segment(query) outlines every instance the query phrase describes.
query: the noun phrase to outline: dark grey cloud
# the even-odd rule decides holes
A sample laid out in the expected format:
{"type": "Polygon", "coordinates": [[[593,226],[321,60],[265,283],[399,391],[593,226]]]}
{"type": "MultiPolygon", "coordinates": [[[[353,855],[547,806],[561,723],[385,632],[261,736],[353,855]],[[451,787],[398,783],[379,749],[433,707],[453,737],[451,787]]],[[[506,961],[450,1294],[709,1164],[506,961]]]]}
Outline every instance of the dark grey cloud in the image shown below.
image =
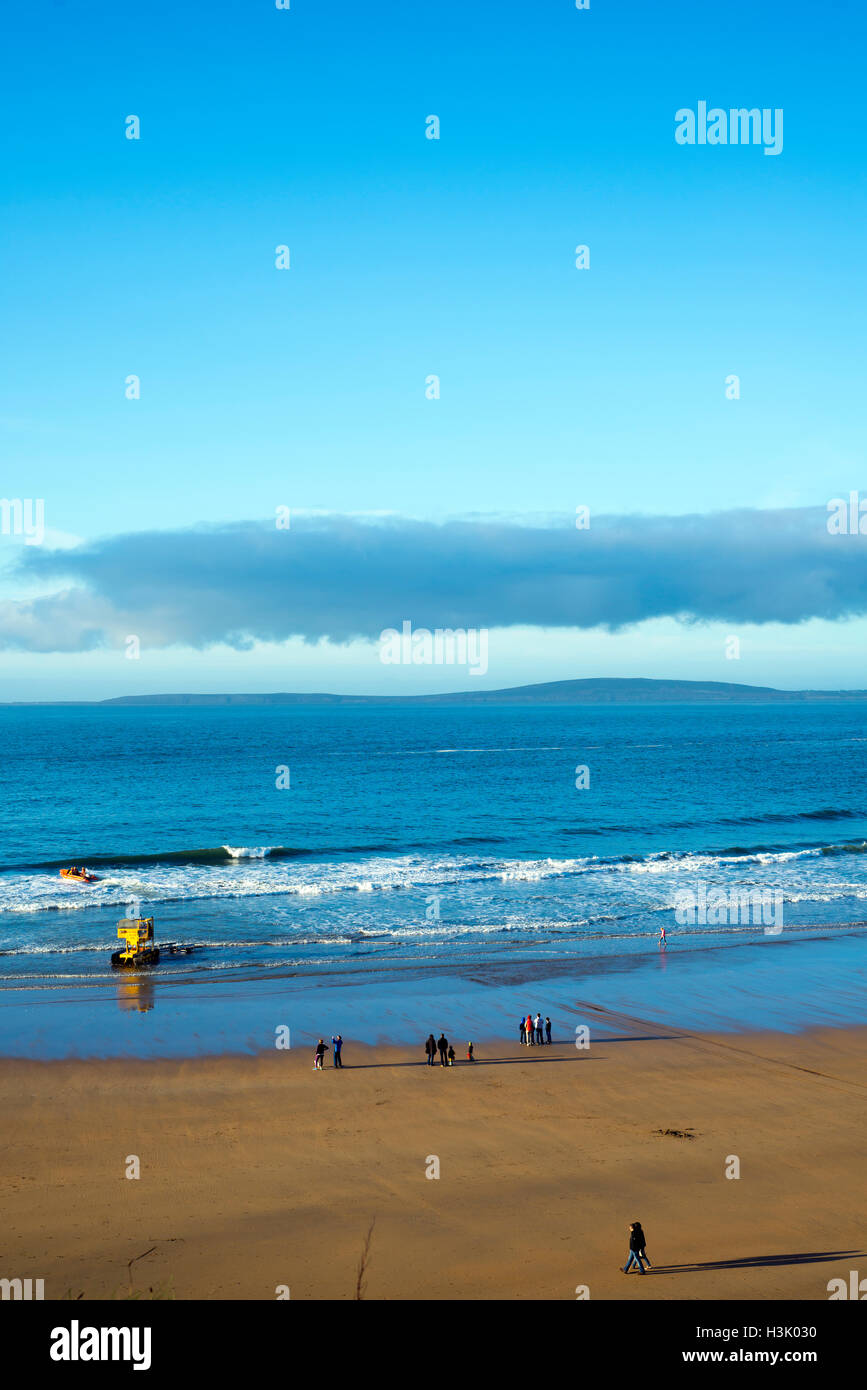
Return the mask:
{"type": "Polygon", "coordinates": [[[130,534],[58,551],[27,547],[21,557],[17,577],[53,590],[36,599],[0,603],[0,646],[42,651],[79,650],[120,642],[132,632],[152,646],[229,644],[242,648],[257,640],[378,638],[382,630],[410,620],[414,627],[621,627],[664,616],[688,621],[719,620],[729,623],[797,623],[811,618],[836,619],[867,613],[867,537],[828,535],[824,508],[781,511],[744,511],[674,517],[593,517],[589,529],[468,520],[439,524],[403,519],[369,520],[341,517],[293,518],[291,530],[254,522],[183,531],[130,534]]]}

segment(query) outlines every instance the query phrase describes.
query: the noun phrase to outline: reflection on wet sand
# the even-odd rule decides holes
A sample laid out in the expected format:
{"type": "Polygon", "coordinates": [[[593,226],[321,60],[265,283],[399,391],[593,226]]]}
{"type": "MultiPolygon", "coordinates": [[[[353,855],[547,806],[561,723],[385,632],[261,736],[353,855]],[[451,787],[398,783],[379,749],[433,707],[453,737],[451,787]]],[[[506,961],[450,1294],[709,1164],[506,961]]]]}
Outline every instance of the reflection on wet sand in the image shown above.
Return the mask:
{"type": "Polygon", "coordinates": [[[123,980],[118,985],[117,997],[119,1009],[123,1012],[145,1012],[153,1009],[155,1000],[154,995],[154,982],[152,977],[143,975],[123,980]]]}

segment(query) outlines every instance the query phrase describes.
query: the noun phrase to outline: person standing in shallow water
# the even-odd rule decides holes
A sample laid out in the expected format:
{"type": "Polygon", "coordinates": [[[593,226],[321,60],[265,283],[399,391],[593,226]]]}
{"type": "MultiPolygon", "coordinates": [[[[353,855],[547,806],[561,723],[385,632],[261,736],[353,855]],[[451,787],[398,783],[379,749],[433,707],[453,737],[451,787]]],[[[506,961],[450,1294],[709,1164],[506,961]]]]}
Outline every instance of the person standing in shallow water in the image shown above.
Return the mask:
{"type": "Polygon", "coordinates": [[[643,1276],[645,1272],[642,1261],[642,1253],[645,1247],[646,1239],[640,1222],[632,1222],[629,1228],[629,1257],[627,1263],[622,1272],[628,1273],[633,1263],[637,1266],[639,1272],[643,1276]]]}

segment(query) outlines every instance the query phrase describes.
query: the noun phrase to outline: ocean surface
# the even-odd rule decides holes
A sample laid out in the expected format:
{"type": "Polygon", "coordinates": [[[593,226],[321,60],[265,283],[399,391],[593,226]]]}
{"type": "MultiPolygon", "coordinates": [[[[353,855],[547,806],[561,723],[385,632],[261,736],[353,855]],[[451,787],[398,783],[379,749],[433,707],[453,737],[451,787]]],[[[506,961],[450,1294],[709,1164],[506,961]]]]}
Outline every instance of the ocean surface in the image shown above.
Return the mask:
{"type": "Polygon", "coordinates": [[[590,996],[643,1019],[679,1016],[685,1026],[804,1026],[812,1022],[867,1021],[867,722],[858,705],[817,706],[303,707],[176,708],[8,707],[0,710],[0,1052],[47,1055],[81,1052],[177,1051],[267,1046],[287,1004],[300,1038],[334,1027],[334,995],[361,1038],[425,1036],[451,1008],[480,1034],[517,1034],[517,1012],[557,1007],[571,1019],[577,1000],[590,996]],[[677,894],[759,891],[782,904],[782,931],[760,919],[678,923],[677,894]],[[109,966],[120,916],[154,916],[157,942],[194,948],[187,954],[166,953],[154,970],[123,979],[109,966]],[[100,879],[88,887],[60,880],[59,868],[85,863],[100,879]],[[438,1013],[428,1021],[423,1000],[436,997],[438,1013]]]}

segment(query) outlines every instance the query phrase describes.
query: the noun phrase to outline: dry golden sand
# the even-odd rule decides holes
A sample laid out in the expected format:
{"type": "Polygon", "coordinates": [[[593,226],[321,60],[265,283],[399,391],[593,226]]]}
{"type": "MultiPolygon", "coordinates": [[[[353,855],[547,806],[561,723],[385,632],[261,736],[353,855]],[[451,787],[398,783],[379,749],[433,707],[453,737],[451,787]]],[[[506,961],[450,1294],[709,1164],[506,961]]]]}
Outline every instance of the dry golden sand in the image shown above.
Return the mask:
{"type": "Polygon", "coordinates": [[[580,1052],[569,1042],[531,1050],[507,1042],[477,1048],[478,1063],[428,1071],[419,1052],[347,1045],[345,1071],[313,1072],[308,1049],[270,1055],[180,1061],[0,1062],[2,1243],[0,1276],[45,1278],[47,1297],[103,1297],[126,1288],[169,1285],[177,1298],[274,1299],[276,1286],[289,1285],[293,1299],[352,1299],[364,1233],[375,1216],[366,1298],[571,1299],[581,1284],[597,1299],[827,1299],[827,1280],[867,1264],[863,1219],[867,1030],[828,1030],[794,1037],[774,1034],[712,1038],[632,1025],[580,1052]],[[655,1268],[652,1277],[622,1276],[630,1220],[642,1220],[655,1268]],[[139,1181],[125,1178],[126,1158],[135,1153],[142,1163],[139,1181]],[[740,1157],[740,1180],[724,1177],[729,1154],[740,1157]],[[440,1159],[440,1179],[424,1176],[429,1154],[440,1159]],[[660,1136],[665,1129],[695,1131],[695,1139],[660,1136]]]}

